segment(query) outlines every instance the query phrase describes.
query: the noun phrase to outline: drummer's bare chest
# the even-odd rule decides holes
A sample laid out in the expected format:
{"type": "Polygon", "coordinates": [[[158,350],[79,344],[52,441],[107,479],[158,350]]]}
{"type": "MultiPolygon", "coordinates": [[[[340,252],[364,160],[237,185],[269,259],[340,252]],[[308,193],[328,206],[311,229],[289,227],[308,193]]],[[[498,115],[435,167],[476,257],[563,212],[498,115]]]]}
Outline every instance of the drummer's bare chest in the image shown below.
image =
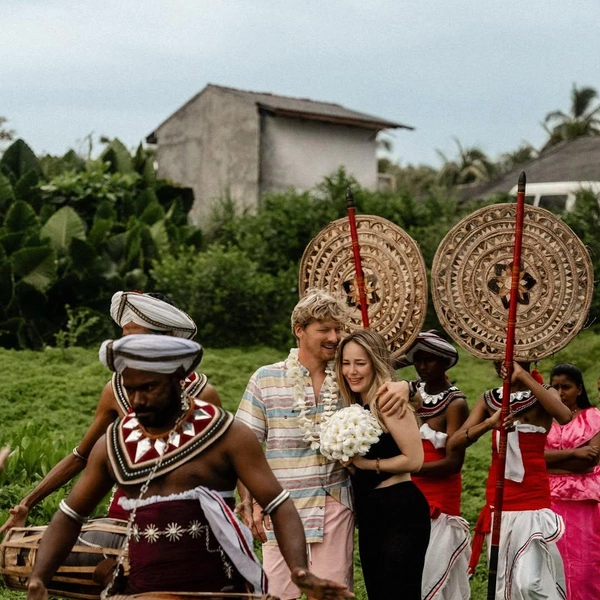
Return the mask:
{"type": "MultiPolygon", "coordinates": [[[[233,469],[221,453],[208,450],[181,464],[171,471],[150,482],[147,494],[164,496],[183,492],[199,486],[203,486],[218,490],[231,490],[235,485],[237,478],[233,469]]],[[[127,489],[125,493],[129,496],[136,496],[136,489],[127,489]]]]}

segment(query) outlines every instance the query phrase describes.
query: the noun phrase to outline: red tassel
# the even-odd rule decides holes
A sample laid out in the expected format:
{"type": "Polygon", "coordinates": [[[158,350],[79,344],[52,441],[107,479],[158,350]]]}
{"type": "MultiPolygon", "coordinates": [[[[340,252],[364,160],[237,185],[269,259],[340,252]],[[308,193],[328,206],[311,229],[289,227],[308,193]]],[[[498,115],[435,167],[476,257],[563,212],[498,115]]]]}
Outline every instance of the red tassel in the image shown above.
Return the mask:
{"type": "Polygon", "coordinates": [[[544,384],[543,378],[541,374],[537,369],[533,369],[530,374],[532,374],[531,375],[535,381],[542,385],[544,384]]]}

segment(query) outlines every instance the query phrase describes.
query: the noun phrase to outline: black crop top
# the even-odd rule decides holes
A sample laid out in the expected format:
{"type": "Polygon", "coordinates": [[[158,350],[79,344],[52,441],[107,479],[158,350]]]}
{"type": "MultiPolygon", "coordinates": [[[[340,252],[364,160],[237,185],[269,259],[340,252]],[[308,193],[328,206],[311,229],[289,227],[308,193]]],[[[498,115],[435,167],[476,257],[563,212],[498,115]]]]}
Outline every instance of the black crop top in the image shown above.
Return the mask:
{"type": "MultiPolygon", "coordinates": [[[[355,475],[352,476],[352,480],[354,491],[357,496],[363,491],[368,491],[377,487],[380,483],[393,476],[393,473],[388,473],[381,470],[378,475],[375,470],[368,470],[356,469],[355,475]]],[[[384,432],[381,435],[377,443],[373,444],[364,458],[370,460],[391,458],[400,455],[401,452],[391,434],[384,432]]],[[[364,409],[369,410],[368,406],[364,409]]]]}

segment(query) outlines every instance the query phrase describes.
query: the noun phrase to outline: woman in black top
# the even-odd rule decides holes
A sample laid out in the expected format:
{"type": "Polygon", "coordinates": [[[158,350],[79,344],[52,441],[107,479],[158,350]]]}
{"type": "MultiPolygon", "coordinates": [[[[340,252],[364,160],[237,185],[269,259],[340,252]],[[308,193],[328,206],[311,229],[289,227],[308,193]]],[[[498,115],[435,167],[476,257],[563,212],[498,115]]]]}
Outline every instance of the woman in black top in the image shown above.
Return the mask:
{"type": "Polygon", "coordinates": [[[383,337],[369,329],[352,333],[340,343],[336,359],[336,370],[341,399],[345,407],[357,402],[376,417],[384,432],[365,456],[356,455],[347,463],[352,475],[359,532],[359,548],[364,579],[369,600],[386,600],[399,597],[405,600],[421,600],[421,582],[425,555],[429,541],[430,525],[429,507],[423,495],[411,480],[410,473],[419,471],[423,462],[423,450],[416,417],[412,409],[407,410],[402,417],[385,415],[378,410],[376,391],[382,384],[396,378],[383,337]]]}

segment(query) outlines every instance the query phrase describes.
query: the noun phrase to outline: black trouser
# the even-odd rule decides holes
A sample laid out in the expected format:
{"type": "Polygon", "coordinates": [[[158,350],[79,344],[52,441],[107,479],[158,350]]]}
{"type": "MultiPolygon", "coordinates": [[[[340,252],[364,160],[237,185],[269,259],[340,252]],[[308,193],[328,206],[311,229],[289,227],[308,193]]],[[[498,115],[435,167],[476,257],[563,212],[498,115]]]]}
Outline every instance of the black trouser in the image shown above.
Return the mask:
{"type": "Polygon", "coordinates": [[[357,500],[357,516],[359,531],[359,548],[364,579],[369,600],[389,600],[395,598],[406,600],[421,600],[421,583],[425,557],[430,535],[430,515],[428,503],[423,495],[411,480],[383,488],[377,488],[362,494],[357,500]]]}

